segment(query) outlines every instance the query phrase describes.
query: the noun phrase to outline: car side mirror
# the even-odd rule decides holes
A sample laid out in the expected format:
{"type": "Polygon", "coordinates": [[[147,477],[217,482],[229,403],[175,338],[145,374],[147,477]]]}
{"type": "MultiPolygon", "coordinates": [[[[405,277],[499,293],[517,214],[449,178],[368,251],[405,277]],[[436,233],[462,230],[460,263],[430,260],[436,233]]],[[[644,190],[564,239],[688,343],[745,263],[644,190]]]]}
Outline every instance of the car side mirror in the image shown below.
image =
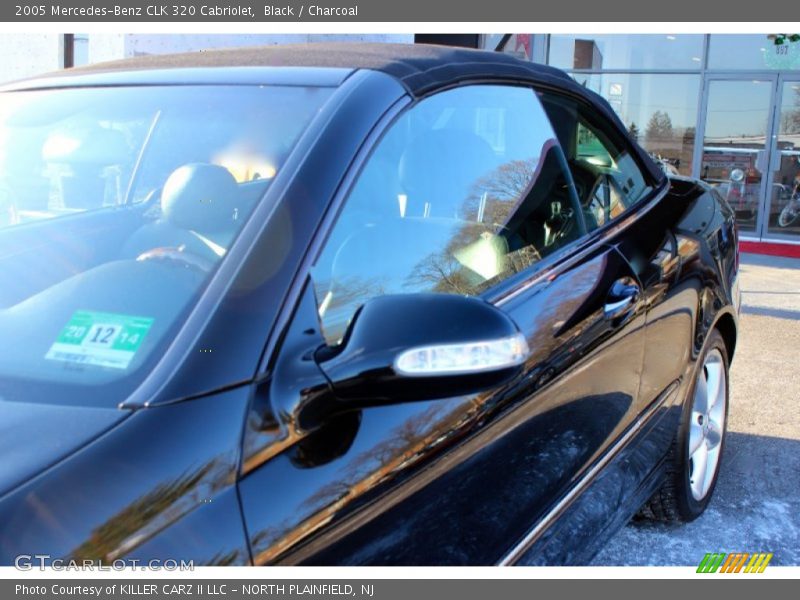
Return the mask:
{"type": "Polygon", "coordinates": [[[325,347],[315,354],[318,365],[330,382],[338,401],[354,408],[412,401],[420,401],[475,393],[507,383],[520,374],[529,353],[525,338],[511,318],[495,306],[476,298],[446,294],[410,294],[379,296],[366,302],[355,315],[341,344],[335,349],[325,347]]]}

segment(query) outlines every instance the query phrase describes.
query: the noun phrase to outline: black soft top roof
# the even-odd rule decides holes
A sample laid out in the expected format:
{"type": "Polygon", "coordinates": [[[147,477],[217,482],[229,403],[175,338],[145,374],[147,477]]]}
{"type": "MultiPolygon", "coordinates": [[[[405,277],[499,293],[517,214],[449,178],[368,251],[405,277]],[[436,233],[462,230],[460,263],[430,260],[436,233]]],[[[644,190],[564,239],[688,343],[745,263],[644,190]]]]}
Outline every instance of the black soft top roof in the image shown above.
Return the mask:
{"type": "MultiPolygon", "coordinates": [[[[226,49],[176,54],[152,55],[90,65],[60,72],[64,75],[96,74],[100,73],[150,70],[234,67],[308,67],[366,69],[383,72],[397,79],[412,96],[420,97],[441,88],[467,81],[485,80],[526,82],[557,87],[581,96],[608,119],[614,122],[622,129],[626,129],[608,103],[600,96],[576,83],[565,72],[552,67],[518,59],[503,53],[444,46],[412,44],[329,42],[226,49]]],[[[639,146],[633,143],[642,162],[655,180],[660,181],[665,177],[662,172],[639,146]]]]}
{"type": "Polygon", "coordinates": [[[223,49],[175,54],[151,55],[91,65],[65,71],[64,74],[79,74],[160,69],[233,67],[321,67],[376,70],[390,75],[398,80],[413,96],[421,96],[437,88],[468,79],[496,78],[539,81],[555,79],[562,84],[570,78],[559,69],[520,60],[506,54],[446,46],[403,44],[331,42],[223,49]]]}

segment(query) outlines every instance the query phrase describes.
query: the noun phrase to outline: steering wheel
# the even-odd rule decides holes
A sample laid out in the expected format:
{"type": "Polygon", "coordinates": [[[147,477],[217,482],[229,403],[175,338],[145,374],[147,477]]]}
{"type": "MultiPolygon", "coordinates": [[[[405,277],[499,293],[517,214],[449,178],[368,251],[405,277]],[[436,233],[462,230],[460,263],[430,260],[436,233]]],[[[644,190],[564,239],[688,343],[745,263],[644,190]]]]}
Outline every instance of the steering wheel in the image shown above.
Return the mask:
{"type": "Polygon", "coordinates": [[[545,220],[546,229],[544,243],[545,247],[549,247],[561,242],[562,239],[568,239],[572,231],[575,224],[574,211],[571,207],[563,207],[561,202],[555,201],[550,204],[551,213],[545,220]]]}
{"type": "Polygon", "coordinates": [[[205,275],[213,268],[214,262],[206,258],[190,252],[186,252],[184,244],[176,247],[158,247],[144,252],[138,255],[136,259],[137,262],[152,261],[163,261],[178,266],[196,271],[205,275]]]}

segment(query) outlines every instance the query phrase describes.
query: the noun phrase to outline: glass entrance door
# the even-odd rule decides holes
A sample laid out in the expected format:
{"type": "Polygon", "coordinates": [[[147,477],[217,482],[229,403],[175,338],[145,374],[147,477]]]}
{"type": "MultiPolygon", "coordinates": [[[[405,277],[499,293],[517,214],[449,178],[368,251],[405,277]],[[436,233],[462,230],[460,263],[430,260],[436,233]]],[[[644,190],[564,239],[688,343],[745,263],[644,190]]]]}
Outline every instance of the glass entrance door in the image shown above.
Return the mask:
{"type": "Polygon", "coordinates": [[[708,78],[705,85],[705,121],[702,133],[703,142],[701,151],[699,177],[717,187],[735,210],[740,231],[745,235],[759,236],[762,225],[770,160],[769,154],[773,120],[773,111],[777,76],[769,75],[761,77],[708,78]]]}
{"type": "Polygon", "coordinates": [[[792,239],[800,241],[800,78],[794,80],[781,77],[778,87],[772,149],[770,160],[770,183],[767,212],[768,216],[765,223],[767,237],[792,239]]]}

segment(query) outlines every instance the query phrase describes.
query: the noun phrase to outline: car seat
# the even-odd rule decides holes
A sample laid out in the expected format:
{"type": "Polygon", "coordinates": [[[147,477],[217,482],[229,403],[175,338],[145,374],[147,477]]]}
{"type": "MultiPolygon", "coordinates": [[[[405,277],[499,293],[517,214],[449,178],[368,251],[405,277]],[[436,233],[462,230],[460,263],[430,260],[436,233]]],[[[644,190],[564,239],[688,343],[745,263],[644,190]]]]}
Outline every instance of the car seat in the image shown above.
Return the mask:
{"type": "Polygon", "coordinates": [[[467,218],[466,212],[473,197],[473,187],[483,178],[491,174],[501,161],[485,140],[473,132],[455,129],[436,129],[416,136],[409,144],[401,156],[399,167],[400,182],[408,199],[407,216],[459,218],[467,218]]]}
{"type": "Polygon", "coordinates": [[[236,231],[236,222],[234,218],[234,210],[237,205],[238,186],[234,178],[228,170],[221,166],[202,163],[182,165],[171,174],[164,185],[160,200],[161,214],[159,219],[136,230],[123,246],[122,254],[124,258],[136,258],[146,252],[159,248],[182,248],[186,252],[214,261],[222,257],[232,241],[236,231]]]}

